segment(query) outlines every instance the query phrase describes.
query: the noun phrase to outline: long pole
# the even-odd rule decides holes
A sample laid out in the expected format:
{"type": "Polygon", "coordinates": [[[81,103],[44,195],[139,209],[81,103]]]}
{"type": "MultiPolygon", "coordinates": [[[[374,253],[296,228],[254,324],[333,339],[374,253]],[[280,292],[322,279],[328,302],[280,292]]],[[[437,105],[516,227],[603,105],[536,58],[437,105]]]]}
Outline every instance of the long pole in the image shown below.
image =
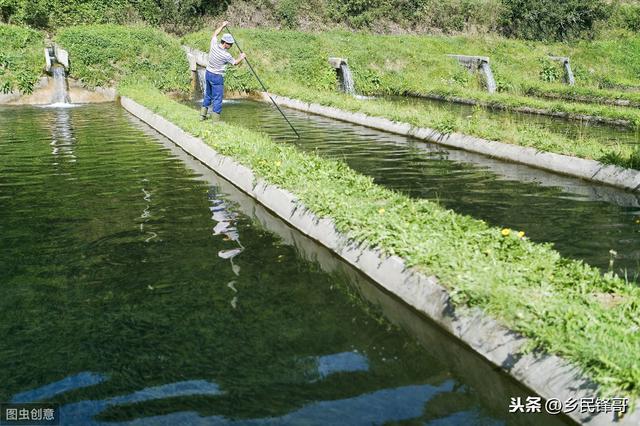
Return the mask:
{"type": "MultiPolygon", "coordinates": [[[[246,62],[251,71],[258,81],[269,98],[273,104],[278,110],[296,135],[298,139],[301,137],[284,113],[271,96],[267,90],[264,84],[257,74],[247,58],[245,57],[246,62]]],[[[244,53],[238,43],[237,39],[234,36],[235,43],[238,49],[242,53],[244,53]]],[[[233,37],[230,31],[228,25],[226,28],[230,35],[233,37]]]]}

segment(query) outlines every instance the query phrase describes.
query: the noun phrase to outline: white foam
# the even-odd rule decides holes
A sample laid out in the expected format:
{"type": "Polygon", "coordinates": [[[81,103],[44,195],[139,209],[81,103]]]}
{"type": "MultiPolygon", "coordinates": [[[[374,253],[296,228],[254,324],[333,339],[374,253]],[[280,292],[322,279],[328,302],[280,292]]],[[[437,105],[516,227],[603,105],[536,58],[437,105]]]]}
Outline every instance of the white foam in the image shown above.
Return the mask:
{"type": "Polygon", "coordinates": [[[40,106],[42,108],[72,108],[81,106],[80,104],[76,104],[63,102],[56,102],[58,103],[54,103],[40,106]]]}

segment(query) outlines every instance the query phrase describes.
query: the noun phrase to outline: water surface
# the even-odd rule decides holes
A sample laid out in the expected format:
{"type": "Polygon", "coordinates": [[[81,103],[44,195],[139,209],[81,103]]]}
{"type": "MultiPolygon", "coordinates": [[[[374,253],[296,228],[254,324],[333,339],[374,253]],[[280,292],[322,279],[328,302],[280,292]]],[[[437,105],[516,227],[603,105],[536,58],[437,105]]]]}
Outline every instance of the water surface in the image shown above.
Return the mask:
{"type": "Polygon", "coordinates": [[[341,262],[303,238],[195,162],[186,168],[187,157],[114,104],[70,108],[0,108],[0,384],[0,401],[17,402],[49,401],[61,404],[63,424],[461,424],[479,425],[548,423],[562,419],[507,415],[509,397],[528,393],[515,385],[341,262]]]}

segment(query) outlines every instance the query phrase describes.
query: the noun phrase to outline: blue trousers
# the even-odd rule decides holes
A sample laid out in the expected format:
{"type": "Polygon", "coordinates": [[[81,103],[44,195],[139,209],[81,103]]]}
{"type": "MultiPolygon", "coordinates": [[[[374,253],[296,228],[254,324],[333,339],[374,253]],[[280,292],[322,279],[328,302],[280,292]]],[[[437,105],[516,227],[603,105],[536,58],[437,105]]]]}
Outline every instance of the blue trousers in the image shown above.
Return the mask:
{"type": "Polygon", "coordinates": [[[224,88],[224,78],[222,75],[216,74],[206,71],[205,77],[206,83],[205,92],[202,107],[208,107],[213,104],[213,111],[218,114],[220,114],[222,110],[222,104],[224,88]]]}

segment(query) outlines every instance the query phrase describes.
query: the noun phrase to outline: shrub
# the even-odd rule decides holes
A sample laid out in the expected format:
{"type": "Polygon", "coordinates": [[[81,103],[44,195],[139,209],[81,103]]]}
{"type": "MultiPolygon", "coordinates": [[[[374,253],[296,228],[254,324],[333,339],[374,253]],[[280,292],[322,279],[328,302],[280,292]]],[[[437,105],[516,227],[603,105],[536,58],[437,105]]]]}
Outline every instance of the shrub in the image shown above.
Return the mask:
{"type": "Polygon", "coordinates": [[[609,10],[603,0],[503,0],[504,8],[502,12],[501,25],[503,33],[509,36],[534,40],[553,40],[562,41],[580,38],[593,38],[595,23],[608,17],[609,10]]]}
{"type": "Polygon", "coordinates": [[[369,27],[383,12],[382,9],[386,4],[388,10],[392,9],[390,2],[383,0],[329,0],[328,8],[330,16],[334,19],[338,21],[346,22],[357,28],[369,27]]]}
{"type": "Polygon", "coordinates": [[[42,49],[44,45],[43,33],[27,28],[0,24],[0,57],[0,92],[6,93],[17,90],[23,93],[31,93],[40,75],[43,64],[42,49]]]}
{"type": "Polygon", "coordinates": [[[0,0],[0,17],[5,22],[10,22],[18,24],[25,24],[38,28],[53,28],[81,24],[112,23],[129,23],[142,21],[155,25],[160,25],[172,31],[182,31],[188,28],[199,18],[205,15],[217,14],[226,9],[230,0],[209,1],[205,0],[48,0],[0,0]]]}
{"type": "Polygon", "coordinates": [[[298,18],[297,13],[300,6],[300,0],[283,0],[278,3],[276,7],[276,14],[278,18],[282,25],[286,28],[292,29],[297,27],[298,22],[298,18]]]}
{"type": "Polygon", "coordinates": [[[622,4],[615,8],[611,19],[613,26],[614,26],[637,32],[640,31],[640,4],[622,4]]]}

